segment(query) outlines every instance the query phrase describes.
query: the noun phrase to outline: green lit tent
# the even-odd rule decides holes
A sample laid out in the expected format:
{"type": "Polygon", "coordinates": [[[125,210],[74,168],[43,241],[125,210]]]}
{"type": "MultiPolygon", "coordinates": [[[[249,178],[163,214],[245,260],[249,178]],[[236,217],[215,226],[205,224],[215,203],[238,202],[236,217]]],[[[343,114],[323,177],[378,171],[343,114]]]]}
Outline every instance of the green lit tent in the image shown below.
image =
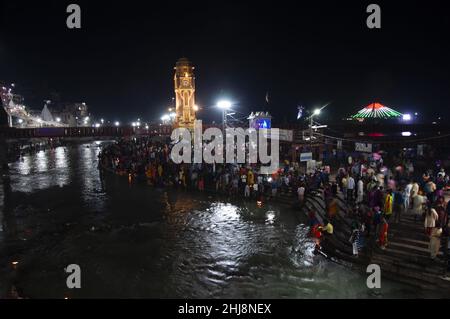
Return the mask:
{"type": "Polygon", "coordinates": [[[352,116],[353,119],[378,118],[384,119],[401,117],[402,113],[385,106],[380,103],[375,102],[370,104],[363,109],[362,109],[352,116]]]}

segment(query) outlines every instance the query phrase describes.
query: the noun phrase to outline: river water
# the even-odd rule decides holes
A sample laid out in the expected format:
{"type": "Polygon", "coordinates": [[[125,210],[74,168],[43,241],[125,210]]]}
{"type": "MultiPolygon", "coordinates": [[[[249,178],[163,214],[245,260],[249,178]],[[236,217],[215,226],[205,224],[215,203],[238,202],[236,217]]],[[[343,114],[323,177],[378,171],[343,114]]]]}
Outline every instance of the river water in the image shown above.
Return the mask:
{"type": "Polygon", "coordinates": [[[97,158],[101,145],[100,141],[87,144],[63,147],[28,155],[10,165],[10,185],[4,184],[0,191],[1,224],[0,233],[0,297],[5,297],[13,284],[23,296],[31,298],[89,298],[102,297],[125,298],[338,298],[422,297],[419,291],[382,279],[382,288],[375,291],[366,288],[366,277],[347,266],[331,262],[313,254],[313,244],[307,236],[307,229],[295,210],[276,204],[268,204],[259,209],[254,203],[197,193],[153,188],[143,184],[128,183],[128,179],[110,175],[100,176],[97,166],[97,158]],[[81,289],[68,289],[66,285],[67,274],[64,270],[71,263],[81,267],[81,289]]]}

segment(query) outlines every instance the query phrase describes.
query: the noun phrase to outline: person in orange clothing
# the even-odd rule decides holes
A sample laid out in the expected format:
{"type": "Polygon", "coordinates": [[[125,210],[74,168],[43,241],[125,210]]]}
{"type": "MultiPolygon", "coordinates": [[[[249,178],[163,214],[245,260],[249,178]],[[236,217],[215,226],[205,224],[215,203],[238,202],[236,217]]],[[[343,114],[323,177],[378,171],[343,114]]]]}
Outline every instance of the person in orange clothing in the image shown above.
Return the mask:
{"type": "Polygon", "coordinates": [[[311,236],[312,236],[315,243],[315,249],[319,249],[321,248],[320,241],[321,243],[322,231],[322,226],[318,223],[311,227],[311,236]]]}
{"type": "Polygon", "coordinates": [[[388,230],[389,225],[388,224],[385,217],[382,217],[381,222],[379,237],[379,244],[382,250],[386,249],[387,244],[388,230]]]}
{"type": "Polygon", "coordinates": [[[328,217],[332,220],[333,220],[338,211],[338,203],[336,198],[332,198],[328,205],[328,217]]]}
{"type": "Polygon", "coordinates": [[[384,208],[384,212],[386,220],[389,220],[393,212],[393,197],[392,190],[388,190],[388,191],[385,198],[384,208]]]}

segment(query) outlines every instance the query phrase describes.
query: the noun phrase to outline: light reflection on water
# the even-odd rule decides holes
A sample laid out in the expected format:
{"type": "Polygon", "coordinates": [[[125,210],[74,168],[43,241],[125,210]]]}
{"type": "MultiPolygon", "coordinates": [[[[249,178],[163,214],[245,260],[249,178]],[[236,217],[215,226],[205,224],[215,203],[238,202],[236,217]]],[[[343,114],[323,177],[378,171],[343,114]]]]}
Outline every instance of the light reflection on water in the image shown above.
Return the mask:
{"type": "Polygon", "coordinates": [[[80,170],[79,168],[81,183],[81,191],[83,202],[88,206],[90,210],[103,211],[105,208],[105,195],[97,168],[98,162],[98,156],[101,149],[99,148],[97,142],[88,146],[79,148],[80,170]]]}
{"type": "MultiPolygon", "coordinates": [[[[346,298],[371,297],[371,292],[365,287],[365,277],[351,270],[313,255],[314,244],[307,235],[307,226],[298,223],[295,211],[275,204],[259,207],[252,201],[232,201],[203,194],[150,188],[146,185],[128,184],[126,179],[108,175],[102,180],[97,169],[98,148],[96,142],[88,145],[62,147],[28,156],[11,165],[11,185],[14,193],[21,194],[12,211],[20,217],[25,204],[29,213],[21,217],[10,218],[4,223],[6,230],[14,228],[16,232],[10,232],[10,240],[26,237],[23,252],[18,257],[23,272],[18,272],[17,282],[28,296],[58,298],[69,293],[74,297],[136,297],[231,298],[346,298]],[[65,279],[62,269],[71,263],[80,264],[83,272],[83,290],[69,291],[64,287],[65,279]]],[[[402,297],[402,287],[383,280],[383,294],[387,296],[402,297]]]]}
{"type": "Polygon", "coordinates": [[[52,149],[42,150],[33,155],[26,155],[21,157],[17,162],[10,164],[10,172],[21,177],[12,180],[12,187],[13,191],[27,192],[28,193],[38,190],[42,190],[54,186],[58,186],[62,187],[70,183],[70,154],[67,154],[66,147],[59,147],[52,149]]]}

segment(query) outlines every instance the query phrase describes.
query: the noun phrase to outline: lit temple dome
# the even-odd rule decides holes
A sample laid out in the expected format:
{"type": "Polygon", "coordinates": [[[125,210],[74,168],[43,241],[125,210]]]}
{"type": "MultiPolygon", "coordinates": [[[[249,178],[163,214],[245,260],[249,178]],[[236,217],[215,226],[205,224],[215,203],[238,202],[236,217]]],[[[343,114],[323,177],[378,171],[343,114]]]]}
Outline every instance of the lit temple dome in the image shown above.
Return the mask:
{"type": "Polygon", "coordinates": [[[402,117],[402,113],[399,112],[383,105],[380,103],[376,102],[370,104],[353,115],[352,118],[355,119],[376,118],[381,119],[383,119],[402,117]]]}

